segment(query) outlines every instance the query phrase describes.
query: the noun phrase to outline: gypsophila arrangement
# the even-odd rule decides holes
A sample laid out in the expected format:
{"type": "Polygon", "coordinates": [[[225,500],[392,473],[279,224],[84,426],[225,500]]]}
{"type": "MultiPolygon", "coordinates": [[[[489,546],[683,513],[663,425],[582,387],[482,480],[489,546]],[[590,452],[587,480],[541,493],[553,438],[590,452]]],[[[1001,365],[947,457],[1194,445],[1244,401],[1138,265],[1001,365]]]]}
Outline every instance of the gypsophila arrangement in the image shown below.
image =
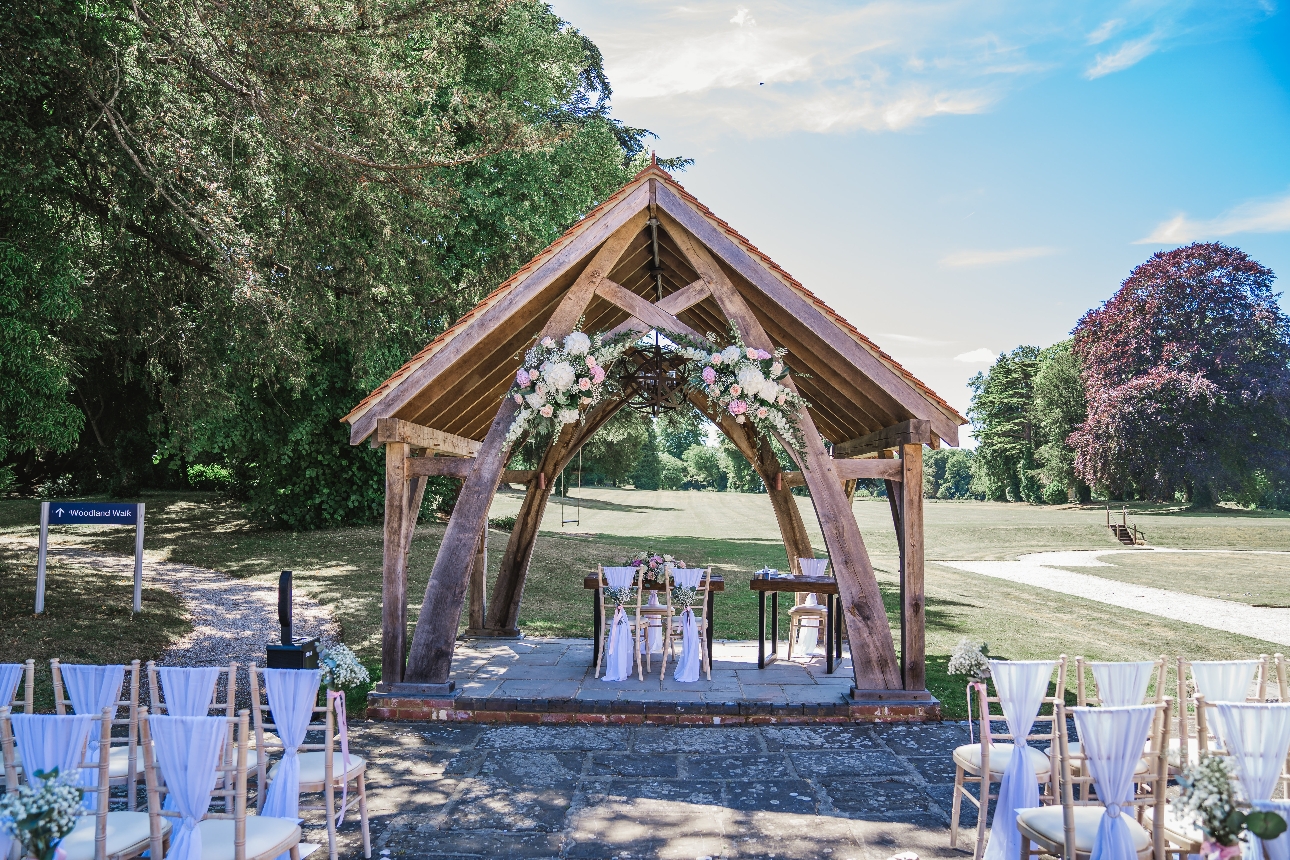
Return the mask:
{"type": "Polygon", "coordinates": [[[511,445],[529,429],[552,431],[580,420],[587,410],[601,400],[610,386],[609,368],[622,355],[638,336],[632,332],[604,341],[599,333],[592,338],[577,329],[565,337],[562,344],[547,336],[526,352],[523,365],[516,373],[515,381],[506,395],[520,406],[507,433],[506,442],[511,445]]]}
{"type": "Polygon", "coordinates": [[[978,643],[963,637],[955,647],[951,655],[947,669],[947,674],[967,676],[971,681],[982,682],[991,677],[988,656],[988,645],[984,643],[978,643]]]}
{"type": "Polygon", "coordinates": [[[649,551],[636,553],[625,561],[625,565],[637,568],[642,574],[644,580],[654,582],[661,582],[667,565],[671,565],[676,568],[686,568],[687,566],[685,562],[669,554],[662,554],[649,551]]]}
{"type": "Polygon", "coordinates": [[[361,663],[351,649],[341,643],[320,652],[319,660],[323,683],[330,690],[351,690],[369,682],[370,678],[369,672],[361,663]]]}
{"type": "Polygon", "coordinates": [[[683,609],[689,608],[695,605],[699,600],[699,589],[694,586],[674,585],[671,589],[671,599],[673,606],[683,609]]]}
{"type": "Polygon", "coordinates": [[[1233,784],[1233,772],[1228,756],[1207,755],[1189,767],[1177,778],[1182,789],[1180,799],[1183,811],[1206,836],[1202,844],[1202,856],[1214,860],[1228,860],[1241,854],[1240,839],[1246,830],[1261,839],[1274,839],[1286,830],[1286,820],[1274,812],[1244,812],[1237,807],[1233,784]]]}
{"type": "Polygon", "coordinates": [[[776,435],[797,453],[804,456],[805,447],[797,415],[809,404],[785,385],[789,372],[785,362],[787,350],[780,348],[773,353],[745,346],[736,328],[732,327],[730,334],[733,344],[715,351],[715,335],[709,334],[707,343],[696,342],[682,335],[667,333],[668,338],[679,345],[678,353],[693,362],[689,384],[706,395],[715,419],[720,417],[719,412],[729,413],[738,424],[751,423],[766,435],[776,435]]]}
{"type": "Polygon", "coordinates": [[[612,586],[604,588],[604,594],[610,601],[616,605],[623,605],[633,602],[635,595],[635,589],[631,586],[613,587],[612,586]]]}
{"type": "Polygon", "coordinates": [[[0,799],[0,827],[20,843],[26,856],[42,860],[54,860],[59,842],[74,828],[81,809],[84,791],[67,780],[59,777],[58,767],[48,772],[37,771],[33,774],[42,783],[39,789],[24,785],[10,791],[0,799]]]}

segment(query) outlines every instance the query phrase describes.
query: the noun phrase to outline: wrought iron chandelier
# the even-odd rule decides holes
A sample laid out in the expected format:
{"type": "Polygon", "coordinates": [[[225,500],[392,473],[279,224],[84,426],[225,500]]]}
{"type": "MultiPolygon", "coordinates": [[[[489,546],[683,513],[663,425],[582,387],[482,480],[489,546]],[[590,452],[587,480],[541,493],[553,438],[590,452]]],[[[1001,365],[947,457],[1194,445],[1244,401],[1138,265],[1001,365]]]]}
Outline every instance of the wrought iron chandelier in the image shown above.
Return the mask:
{"type": "Polygon", "coordinates": [[[638,347],[634,356],[639,364],[624,383],[635,391],[628,403],[633,408],[657,418],[661,412],[677,409],[686,402],[685,395],[686,379],[682,371],[685,361],[666,350],[660,345],[658,333],[654,332],[654,345],[638,347]]]}

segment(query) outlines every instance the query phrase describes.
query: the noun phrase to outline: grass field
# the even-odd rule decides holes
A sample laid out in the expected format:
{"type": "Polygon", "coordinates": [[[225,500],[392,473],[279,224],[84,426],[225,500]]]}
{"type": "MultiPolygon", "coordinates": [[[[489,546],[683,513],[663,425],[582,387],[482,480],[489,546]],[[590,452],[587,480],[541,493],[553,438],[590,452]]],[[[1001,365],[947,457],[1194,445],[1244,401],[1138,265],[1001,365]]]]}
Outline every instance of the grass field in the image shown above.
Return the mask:
{"type": "MultiPolygon", "coordinates": [[[[1101,509],[929,501],[926,506],[929,685],[953,715],[962,711],[962,686],[943,674],[949,652],[962,636],[988,642],[994,655],[1019,659],[1082,654],[1092,659],[1146,659],[1161,654],[1221,658],[1275,651],[1268,643],[954,570],[935,560],[1004,559],[1044,550],[1113,548],[1101,509]]],[[[762,565],[783,568],[787,562],[767,497],[758,495],[585,489],[578,524],[562,527],[558,503],[549,507],[526,587],[521,626],[528,635],[590,635],[590,596],[579,587],[583,573],[645,547],[671,553],[693,564],[711,564],[726,577],[727,590],[717,603],[717,637],[755,637],[756,600],[746,581],[762,565]]],[[[146,550],[157,557],[223,570],[233,576],[272,579],[280,569],[295,569],[298,587],[329,607],[341,626],[343,638],[372,666],[379,652],[381,531],[374,527],[295,533],[263,529],[248,523],[235,505],[206,494],[149,494],[146,550]]],[[[61,600],[58,625],[30,616],[30,594],[34,586],[34,554],[9,550],[0,559],[0,661],[69,654],[74,640],[81,660],[154,656],[186,629],[176,602],[162,591],[145,594],[145,620],[116,616],[114,607],[128,607],[128,581],[51,570],[50,601],[61,600]]],[[[1290,603],[1284,556],[1135,553],[1103,557],[1112,567],[1082,568],[1081,572],[1251,603],[1290,603]]],[[[1143,507],[1131,515],[1153,544],[1190,549],[1290,550],[1290,516],[1239,511],[1199,514],[1143,507]]],[[[895,541],[885,500],[857,500],[854,509],[878,574],[893,624],[897,623],[895,541]]],[[[441,523],[419,525],[410,561],[410,590],[414,618],[443,532],[441,523]]],[[[122,554],[132,553],[133,530],[83,526],[63,528],[54,540],[122,554]]],[[[0,501],[0,536],[34,536],[39,504],[26,501],[0,501]]],[[[504,492],[494,504],[494,517],[518,510],[519,495],[504,492]]],[[[506,534],[491,532],[490,567],[495,572],[505,545],[506,534]]],[[[824,547],[807,498],[798,499],[818,551],[824,547]]]]}

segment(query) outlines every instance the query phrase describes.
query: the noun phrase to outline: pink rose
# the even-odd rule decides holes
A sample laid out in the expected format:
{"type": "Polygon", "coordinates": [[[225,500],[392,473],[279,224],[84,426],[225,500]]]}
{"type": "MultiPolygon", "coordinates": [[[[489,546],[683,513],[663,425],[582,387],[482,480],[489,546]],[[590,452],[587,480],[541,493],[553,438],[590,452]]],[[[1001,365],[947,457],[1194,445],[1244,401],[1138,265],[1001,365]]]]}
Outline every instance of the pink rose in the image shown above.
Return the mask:
{"type": "Polygon", "coordinates": [[[736,423],[741,424],[745,423],[745,415],[739,415],[735,417],[736,423]]]}
{"type": "Polygon", "coordinates": [[[541,345],[547,348],[552,348],[555,346],[555,342],[553,338],[548,336],[541,340],[541,345]]]}
{"type": "Polygon", "coordinates": [[[759,358],[759,350],[751,348],[747,348],[745,352],[748,359],[755,360],[759,358]]]}
{"type": "Polygon", "coordinates": [[[539,376],[539,369],[533,368],[527,371],[529,378],[531,382],[536,380],[539,376]]]}
{"type": "Polygon", "coordinates": [[[768,411],[765,407],[761,407],[756,410],[756,415],[759,419],[763,419],[767,417],[768,411]]]}
{"type": "Polygon", "coordinates": [[[721,386],[713,385],[708,388],[708,392],[709,396],[714,397],[719,397],[722,392],[721,386]]]}
{"type": "Polygon", "coordinates": [[[730,413],[735,416],[742,416],[747,410],[747,404],[744,400],[735,399],[730,402],[727,408],[730,413]]]}
{"type": "Polygon", "coordinates": [[[780,394],[776,399],[777,404],[782,406],[785,402],[786,398],[784,394],[780,394]]]}
{"type": "Polygon", "coordinates": [[[526,387],[530,382],[530,378],[525,369],[521,368],[516,372],[516,384],[522,387],[526,387]]]}
{"type": "Polygon", "coordinates": [[[730,387],[729,391],[732,396],[737,397],[741,394],[742,390],[741,386],[735,384],[730,387]]]}
{"type": "Polygon", "coordinates": [[[536,393],[540,395],[544,395],[547,393],[548,389],[546,385],[542,383],[538,383],[535,388],[536,393]]]}
{"type": "Polygon", "coordinates": [[[606,376],[605,372],[602,367],[597,366],[592,369],[592,382],[597,385],[603,382],[606,376]]]}
{"type": "Polygon", "coordinates": [[[714,366],[719,366],[723,361],[722,357],[720,353],[713,353],[710,358],[710,363],[714,366]]]}
{"type": "Polygon", "coordinates": [[[590,379],[584,377],[578,380],[578,386],[580,390],[585,391],[589,390],[592,384],[590,379]]]}
{"type": "Polygon", "coordinates": [[[547,418],[551,418],[554,412],[552,405],[547,405],[540,408],[540,413],[543,417],[547,418]]]}
{"type": "Polygon", "coordinates": [[[783,369],[783,367],[781,363],[777,361],[772,364],[770,368],[770,372],[771,376],[778,376],[783,369]]]}
{"type": "Polygon", "coordinates": [[[516,393],[514,396],[514,401],[518,404],[522,405],[524,401],[522,395],[516,393]]]}
{"type": "Polygon", "coordinates": [[[591,354],[587,354],[585,358],[586,363],[589,368],[593,368],[597,366],[597,362],[595,356],[591,354]]]}
{"type": "Polygon", "coordinates": [[[716,379],[716,371],[711,367],[705,367],[702,372],[702,379],[706,384],[711,385],[715,383],[716,379]]]}

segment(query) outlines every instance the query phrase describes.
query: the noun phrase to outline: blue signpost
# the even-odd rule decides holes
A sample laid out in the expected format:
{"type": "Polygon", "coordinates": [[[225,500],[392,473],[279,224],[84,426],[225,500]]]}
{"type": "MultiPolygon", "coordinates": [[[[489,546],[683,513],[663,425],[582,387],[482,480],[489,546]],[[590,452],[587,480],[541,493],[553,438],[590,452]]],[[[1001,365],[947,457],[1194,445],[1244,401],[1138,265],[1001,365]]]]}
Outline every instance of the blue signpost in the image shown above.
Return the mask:
{"type": "Polygon", "coordinates": [[[141,503],[106,503],[63,501],[47,501],[41,503],[40,525],[35,612],[40,615],[44,610],[46,561],[49,525],[97,524],[102,525],[132,525],[136,527],[133,612],[141,612],[142,571],[145,505],[141,503]]]}

